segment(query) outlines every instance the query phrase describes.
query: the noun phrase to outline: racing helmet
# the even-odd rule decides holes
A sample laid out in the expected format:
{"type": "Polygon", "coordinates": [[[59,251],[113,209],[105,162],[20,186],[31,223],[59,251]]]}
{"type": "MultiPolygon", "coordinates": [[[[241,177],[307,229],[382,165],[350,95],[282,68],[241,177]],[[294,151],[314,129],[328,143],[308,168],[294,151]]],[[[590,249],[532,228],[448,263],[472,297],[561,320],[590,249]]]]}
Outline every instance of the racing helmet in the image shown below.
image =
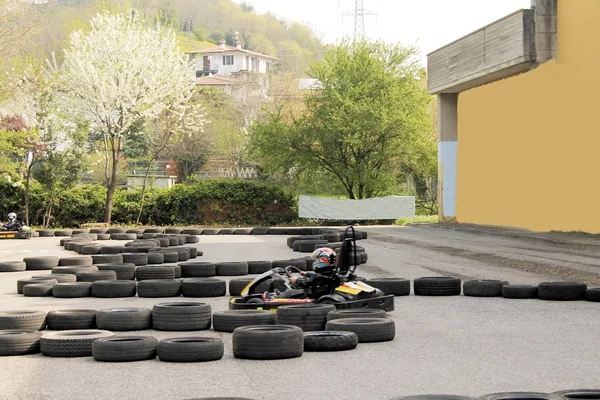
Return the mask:
{"type": "Polygon", "coordinates": [[[10,213],[9,213],[7,217],[10,222],[14,221],[18,218],[17,217],[16,213],[12,212],[10,213]]]}
{"type": "Polygon", "coordinates": [[[313,264],[313,271],[319,273],[330,273],[334,270],[336,261],[336,254],[334,250],[330,248],[325,247],[321,248],[315,249],[311,255],[314,260],[312,266],[313,264]]]}

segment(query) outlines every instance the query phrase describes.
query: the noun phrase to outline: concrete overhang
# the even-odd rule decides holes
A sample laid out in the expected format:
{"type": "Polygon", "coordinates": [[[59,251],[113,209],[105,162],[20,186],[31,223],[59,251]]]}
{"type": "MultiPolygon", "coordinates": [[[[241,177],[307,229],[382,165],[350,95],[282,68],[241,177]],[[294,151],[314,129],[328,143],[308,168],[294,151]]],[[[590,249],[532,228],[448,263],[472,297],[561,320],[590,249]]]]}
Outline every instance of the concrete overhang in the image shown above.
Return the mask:
{"type": "Polygon", "coordinates": [[[536,60],[534,10],[530,9],[522,9],[494,22],[439,49],[427,54],[428,90],[430,94],[449,93],[456,93],[512,76],[528,71],[532,68],[536,60]]]}

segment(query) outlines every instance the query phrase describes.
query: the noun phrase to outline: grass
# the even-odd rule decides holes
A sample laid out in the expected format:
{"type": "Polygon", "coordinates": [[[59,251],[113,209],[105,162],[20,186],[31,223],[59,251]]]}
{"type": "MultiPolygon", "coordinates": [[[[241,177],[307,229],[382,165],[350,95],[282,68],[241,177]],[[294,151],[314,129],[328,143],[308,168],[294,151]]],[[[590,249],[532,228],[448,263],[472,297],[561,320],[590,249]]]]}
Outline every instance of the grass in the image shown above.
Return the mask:
{"type": "Polygon", "coordinates": [[[429,216],[425,215],[415,215],[417,216],[407,217],[402,217],[398,219],[394,222],[394,225],[402,226],[406,226],[407,224],[418,223],[434,223],[438,221],[438,216],[436,215],[429,216]]]}
{"type": "Polygon", "coordinates": [[[177,36],[177,42],[183,52],[188,52],[202,50],[216,46],[215,44],[208,42],[200,41],[183,36],[177,36]]]}

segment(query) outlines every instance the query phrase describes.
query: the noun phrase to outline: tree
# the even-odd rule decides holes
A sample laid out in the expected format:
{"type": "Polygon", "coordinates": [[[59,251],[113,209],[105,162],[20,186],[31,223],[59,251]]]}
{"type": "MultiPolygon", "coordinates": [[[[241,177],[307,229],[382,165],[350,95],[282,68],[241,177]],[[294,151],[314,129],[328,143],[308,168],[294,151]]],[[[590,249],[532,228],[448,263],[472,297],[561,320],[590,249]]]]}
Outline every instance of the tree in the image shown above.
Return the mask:
{"type": "Polygon", "coordinates": [[[178,134],[165,150],[165,154],[178,164],[178,181],[183,182],[198,171],[206,164],[214,146],[214,126],[219,123],[217,115],[225,111],[220,105],[221,91],[210,88],[197,88],[182,118],[172,122],[171,124],[178,134]]]}
{"type": "Polygon", "coordinates": [[[106,199],[105,222],[111,222],[112,204],[117,182],[118,162],[123,155],[125,140],[143,120],[157,118],[164,110],[187,102],[194,87],[195,67],[192,61],[177,48],[175,32],[157,24],[156,29],[147,27],[132,13],[111,15],[104,13],[93,18],[88,32],[76,31],[71,34],[69,47],[64,50],[64,62],[60,69],[60,82],[64,105],[75,115],[89,121],[91,128],[102,135],[106,154],[111,162],[111,170],[106,177],[107,194],[106,199]]]}
{"type": "Polygon", "coordinates": [[[202,135],[205,121],[205,115],[204,108],[199,104],[190,103],[179,107],[166,109],[159,117],[151,121],[146,138],[147,142],[145,147],[147,156],[146,159],[148,162],[142,187],[139,211],[136,220],[136,224],[139,224],[143,211],[147,182],[152,164],[157,161],[170,144],[185,142],[193,147],[199,146],[198,142],[192,144],[187,142],[186,137],[193,137],[197,140],[199,135],[202,135]]]}
{"type": "Polygon", "coordinates": [[[59,151],[55,149],[47,151],[37,168],[33,170],[33,174],[36,180],[41,184],[44,194],[45,203],[44,208],[43,227],[49,227],[52,219],[52,214],[54,207],[58,205],[58,199],[62,193],[74,187],[76,183],[80,181],[80,175],[83,168],[81,149],[75,147],[59,151]]]}
{"type": "Polygon", "coordinates": [[[390,186],[394,185],[399,168],[413,153],[421,150],[413,144],[430,131],[430,119],[427,109],[430,97],[419,82],[419,67],[416,59],[417,51],[413,48],[377,42],[358,41],[354,42],[345,39],[342,43],[327,50],[324,60],[314,62],[309,69],[310,77],[318,79],[322,85],[321,89],[311,91],[303,100],[307,109],[287,122],[280,108],[270,114],[267,120],[254,125],[250,145],[251,152],[268,171],[298,175],[311,169],[324,171],[341,183],[350,199],[362,199],[389,192],[390,186]]]}

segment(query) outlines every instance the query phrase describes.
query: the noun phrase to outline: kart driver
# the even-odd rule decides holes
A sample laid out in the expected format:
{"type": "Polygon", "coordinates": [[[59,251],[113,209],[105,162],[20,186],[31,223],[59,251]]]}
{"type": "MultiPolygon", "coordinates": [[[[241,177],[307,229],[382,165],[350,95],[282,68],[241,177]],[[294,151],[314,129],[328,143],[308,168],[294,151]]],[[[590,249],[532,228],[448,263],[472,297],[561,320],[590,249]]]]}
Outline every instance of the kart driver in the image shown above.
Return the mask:
{"type": "MultiPolygon", "coordinates": [[[[292,276],[288,278],[292,283],[302,288],[308,288],[314,279],[321,276],[330,276],[335,269],[336,257],[336,252],[332,249],[327,247],[315,249],[311,255],[314,260],[313,263],[313,271],[301,271],[299,276],[292,276]]],[[[275,288],[275,296],[267,291],[262,294],[263,300],[272,300],[275,298],[291,298],[303,294],[305,290],[299,289],[287,289],[281,293],[275,288]]]]}
{"type": "Polygon", "coordinates": [[[8,223],[3,225],[1,230],[9,230],[7,231],[14,230],[19,226],[16,213],[12,212],[7,215],[8,223]]]}

